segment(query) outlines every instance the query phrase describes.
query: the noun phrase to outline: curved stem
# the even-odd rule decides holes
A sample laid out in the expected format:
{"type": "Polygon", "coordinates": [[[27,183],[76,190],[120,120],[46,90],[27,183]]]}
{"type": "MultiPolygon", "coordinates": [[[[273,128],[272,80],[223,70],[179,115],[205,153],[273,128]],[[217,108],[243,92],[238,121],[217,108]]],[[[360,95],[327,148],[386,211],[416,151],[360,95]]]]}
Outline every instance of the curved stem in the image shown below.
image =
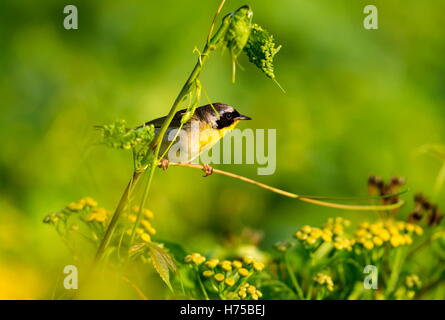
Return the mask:
{"type": "MultiPolygon", "coordinates": [[[[404,203],[403,199],[394,204],[386,205],[348,205],[328,202],[315,199],[311,198],[308,196],[303,196],[270,186],[252,179],[229,172],[213,168],[213,172],[233,178],[255,185],[259,187],[287,197],[314,204],[322,206],[340,209],[349,210],[372,211],[380,211],[393,210],[401,207],[404,203]]],[[[178,163],[170,162],[169,165],[172,166],[177,166],[193,168],[202,170],[204,167],[203,165],[187,163],[178,163]]]]}

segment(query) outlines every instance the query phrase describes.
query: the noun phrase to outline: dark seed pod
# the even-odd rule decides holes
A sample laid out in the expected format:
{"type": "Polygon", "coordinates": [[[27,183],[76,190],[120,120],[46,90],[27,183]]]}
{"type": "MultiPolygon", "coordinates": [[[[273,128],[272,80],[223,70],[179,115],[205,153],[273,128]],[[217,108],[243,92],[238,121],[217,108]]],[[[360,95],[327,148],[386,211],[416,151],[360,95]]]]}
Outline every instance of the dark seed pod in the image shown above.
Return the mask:
{"type": "Polygon", "coordinates": [[[414,202],[418,204],[419,204],[423,203],[425,199],[423,195],[421,193],[417,193],[414,197],[414,202]]]}
{"type": "Polygon", "coordinates": [[[396,186],[400,186],[404,184],[405,182],[404,178],[402,177],[393,177],[390,182],[391,185],[396,186]]]}
{"type": "Polygon", "coordinates": [[[417,222],[421,220],[422,218],[422,214],[420,212],[416,211],[413,212],[409,215],[408,220],[410,222],[417,222]]]}

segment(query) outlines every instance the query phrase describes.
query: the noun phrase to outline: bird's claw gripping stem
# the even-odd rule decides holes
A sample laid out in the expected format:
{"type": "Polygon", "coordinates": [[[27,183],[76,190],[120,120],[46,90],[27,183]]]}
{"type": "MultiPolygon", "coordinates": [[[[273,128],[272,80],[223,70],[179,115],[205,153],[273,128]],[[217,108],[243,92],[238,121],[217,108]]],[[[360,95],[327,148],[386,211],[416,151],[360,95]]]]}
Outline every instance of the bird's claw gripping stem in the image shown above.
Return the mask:
{"type": "Polygon", "coordinates": [[[204,177],[206,177],[212,174],[213,172],[213,167],[209,166],[211,165],[204,164],[202,169],[204,172],[204,177]]]}
{"type": "Polygon", "coordinates": [[[169,165],[169,160],[165,159],[161,159],[158,166],[165,171],[168,169],[169,165]]]}

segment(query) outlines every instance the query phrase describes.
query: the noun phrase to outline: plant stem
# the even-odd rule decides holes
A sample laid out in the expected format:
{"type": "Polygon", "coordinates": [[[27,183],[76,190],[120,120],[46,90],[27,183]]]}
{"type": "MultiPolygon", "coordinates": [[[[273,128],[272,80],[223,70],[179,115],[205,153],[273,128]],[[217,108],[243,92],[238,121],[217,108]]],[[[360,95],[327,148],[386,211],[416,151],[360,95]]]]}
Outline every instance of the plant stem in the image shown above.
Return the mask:
{"type": "MultiPolygon", "coordinates": [[[[154,173],[154,168],[157,164],[159,154],[162,140],[174,116],[178,110],[180,103],[188,93],[195,81],[201,75],[202,67],[210,52],[216,49],[218,43],[222,40],[229,25],[231,14],[225,16],[218,30],[212,35],[215,20],[226,0],[222,0],[218,8],[215,16],[203,51],[198,58],[198,61],[174,102],[168,114],[159,131],[156,135],[151,144],[152,154],[148,153],[144,160],[147,161],[149,156],[154,155],[152,163],[141,169],[135,171],[129,183],[123,193],[109,225],[96,253],[95,261],[97,262],[102,258],[103,254],[109,243],[116,227],[117,222],[123,210],[126,206],[129,198],[137,181],[149,166],[150,171],[142,203],[144,203],[148,195],[151,183],[154,173]]],[[[138,220],[140,220],[141,209],[138,214],[138,220]]],[[[137,228],[137,222],[134,227],[137,228]]]]}
{"type": "MultiPolygon", "coordinates": [[[[132,245],[135,231],[139,224],[141,217],[142,207],[145,203],[149,193],[151,184],[158,161],[162,141],[165,134],[170,125],[170,124],[178,110],[181,102],[189,92],[190,89],[201,74],[202,68],[210,52],[216,49],[217,44],[221,41],[229,25],[231,15],[229,14],[224,17],[220,27],[206,44],[203,51],[198,58],[198,60],[194,68],[173,104],[160,129],[150,145],[154,155],[148,178],[148,181],[144,193],[137,219],[133,229],[131,243],[130,241],[130,246],[132,245]]],[[[221,6],[217,9],[220,10],[221,6]]]]}
{"type": "Polygon", "coordinates": [[[195,269],[196,273],[197,279],[203,294],[206,300],[210,300],[209,299],[207,292],[201,279],[200,274],[197,268],[195,269]]]}
{"type": "Polygon", "coordinates": [[[100,244],[97,251],[95,258],[95,262],[99,262],[102,257],[104,252],[110,241],[115,229],[117,225],[117,222],[122,212],[125,208],[128,202],[128,200],[134,188],[143,172],[144,171],[135,171],[132,176],[120,199],[119,203],[107,228],[105,235],[100,244]]]}
{"type": "MultiPolygon", "coordinates": [[[[233,178],[255,185],[259,187],[287,197],[314,204],[322,206],[340,209],[350,210],[373,211],[392,210],[401,207],[405,202],[402,200],[394,204],[386,205],[349,205],[334,203],[313,199],[308,196],[301,196],[297,194],[282,190],[254,180],[249,178],[225,171],[213,168],[213,172],[233,178]]],[[[204,166],[199,164],[184,163],[180,163],[170,162],[169,165],[172,166],[177,166],[186,167],[203,170],[204,166]]]]}
{"type": "Polygon", "coordinates": [[[392,294],[396,287],[397,283],[399,279],[400,271],[404,260],[405,252],[404,248],[397,248],[396,250],[391,273],[388,281],[387,288],[385,295],[387,298],[392,294]]]}
{"type": "Polygon", "coordinates": [[[284,260],[287,271],[294,287],[296,291],[298,297],[302,300],[304,299],[304,295],[302,290],[300,286],[290,265],[290,263],[288,260],[286,252],[284,255],[284,260]]]}

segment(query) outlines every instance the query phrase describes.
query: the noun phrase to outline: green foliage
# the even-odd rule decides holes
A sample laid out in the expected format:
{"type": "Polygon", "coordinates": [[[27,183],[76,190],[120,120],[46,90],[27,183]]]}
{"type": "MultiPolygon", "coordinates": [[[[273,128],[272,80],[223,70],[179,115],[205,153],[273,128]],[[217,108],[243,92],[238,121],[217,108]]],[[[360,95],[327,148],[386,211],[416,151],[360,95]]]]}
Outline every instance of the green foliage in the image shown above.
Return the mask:
{"type": "Polygon", "coordinates": [[[157,244],[149,242],[147,245],[149,249],[149,254],[151,262],[153,266],[156,270],[162,279],[167,285],[171,290],[170,277],[170,270],[176,273],[176,266],[172,257],[163,247],[157,244]]]}
{"type": "Polygon", "coordinates": [[[128,150],[133,150],[134,161],[135,169],[139,169],[150,163],[152,159],[152,153],[150,149],[150,144],[154,137],[154,125],[143,126],[136,128],[127,128],[125,120],[119,120],[114,123],[96,127],[102,130],[102,141],[106,146],[117,149],[128,150]]]}
{"type": "Polygon", "coordinates": [[[251,31],[250,36],[246,45],[244,48],[244,51],[248,57],[250,62],[257,66],[266,76],[272,79],[275,79],[274,69],[273,62],[274,56],[278,53],[281,48],[281,45],[276,47],[273,36],[260,26],[256,24],[254,24],[251,31]]]}
{"type": "Polygon", "coordinates": [[[230,25],[225,35],[224,42],[230,53],[232,61],[232,79],[234,82],[235,76],[236,64],[238,56],[242,51],[248,41],[250,35],[252,22],[253,13],[249,6],[243,6],[233,13],[230,25]]]}

